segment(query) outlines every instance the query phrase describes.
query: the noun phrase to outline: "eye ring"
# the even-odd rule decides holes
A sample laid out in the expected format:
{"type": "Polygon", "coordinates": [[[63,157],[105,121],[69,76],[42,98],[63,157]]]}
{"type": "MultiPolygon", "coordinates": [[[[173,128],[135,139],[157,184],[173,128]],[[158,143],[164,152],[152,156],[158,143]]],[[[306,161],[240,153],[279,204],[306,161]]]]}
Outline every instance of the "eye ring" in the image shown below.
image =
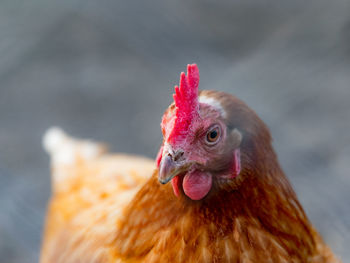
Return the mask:
{"type": "Polygon", "coordinates": [[[219,139],[221,136],[221,129],[219,125],[213,125],[208,131],[206,135],[206,143],[211,146],[215,145],[219,140],[219,139]]]}

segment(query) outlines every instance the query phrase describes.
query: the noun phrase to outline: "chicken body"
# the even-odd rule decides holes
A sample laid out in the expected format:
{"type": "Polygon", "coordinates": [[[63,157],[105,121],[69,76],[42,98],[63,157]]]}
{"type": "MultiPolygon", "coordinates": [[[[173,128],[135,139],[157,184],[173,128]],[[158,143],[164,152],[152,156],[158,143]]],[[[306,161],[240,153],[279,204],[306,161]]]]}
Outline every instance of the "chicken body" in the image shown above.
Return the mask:
{"type": "Polygon", "coordinates": [[[52,197],[49,205],[40,263],[69,262],[233,262],[247,263],[256,262],[328,263],[339,262],[309,221],[290,184],[281,169],[271,143],[271,137],[267,127],[249,107],[233,96],[221,92],[207,91],[198,92],[199,75],[197,65],[189,65],[187,77],[183,72],[180,81],[180,88],[176,88],[175,103],[171,104],[164,114],[162,122],[163,141],[156,163],[146,158],[122,155],[113,155],[106,153],[102,145],[91,142],[72,139],[57,129],[49,130],[44,141],[45,148],[52,154],[52,197]]]}
{"type": "Polygon", "coordinates": [[[232,196],[228,194],[219,197],[215,202],[201,205],[168,194],[172,192],[171,185],[161,186],[157,180],[156,174],[152,176],[155,167],[154,160],[140,157],[105,153],[103,145],[72,139],[59,130],[50,130],[46,137],[47,149],[51,152],[52,160],[53,195],[49,207],[41,254],[40,263],[68,262],[339,262],[309,223],[296,200],[291,200],[302,219],[286,218],[272,207],[266,213],[268,224],[255,215],[250,207],[233,205],[228,199],[234,198],[234,202],[243,202],[245,198],[252,199],[238,193],[232,196]],[[299,226],[306,229],[311,241],[296,238],[296,233],[304,233],[299,226]],[[312,244],[303,244],[303,242],[312,242],[312,244]],[[273,221],[282,223],[276,225],[273,221]],[[311,247],[313,251],[307,251],[311,247]]]}

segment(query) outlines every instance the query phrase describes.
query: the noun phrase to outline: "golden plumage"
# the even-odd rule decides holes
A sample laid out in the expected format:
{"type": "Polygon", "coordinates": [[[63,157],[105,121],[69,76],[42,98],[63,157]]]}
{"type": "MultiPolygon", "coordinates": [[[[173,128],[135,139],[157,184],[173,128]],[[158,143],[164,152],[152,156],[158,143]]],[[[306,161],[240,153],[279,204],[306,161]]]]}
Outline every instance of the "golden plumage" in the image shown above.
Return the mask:
{"type": "MultiPolygon", "coordinates": [[[[53,192],[48,211],[40,261],[42,263],[65,262],[245,262],[338,262],[330,250],[323,242],[308,220],[287,180],[282,173],[278,180],[272,175],[251,176],[241,182],[239,191],[226,191],[222,188],[220,193],[200,202],[190,200],[184,197],[178,198],[174,196],[170,185],[160,185],[157,179],[154,161],[140,157],[106,153],[103,146],[92,142],[75,140],[56,129],[49,132],[45,140],[45,144],[52,157],[52,170],[53,192]]],[[[283,173],[277,165],[274,172],[283,173]]]]}

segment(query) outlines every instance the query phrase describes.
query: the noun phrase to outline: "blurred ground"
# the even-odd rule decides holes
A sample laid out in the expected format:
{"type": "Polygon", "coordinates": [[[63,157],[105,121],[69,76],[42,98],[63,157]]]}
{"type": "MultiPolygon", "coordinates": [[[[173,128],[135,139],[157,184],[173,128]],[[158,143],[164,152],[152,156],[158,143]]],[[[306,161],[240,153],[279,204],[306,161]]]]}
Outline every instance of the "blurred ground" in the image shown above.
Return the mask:
{"type": "Polygon", "coordinates": [[[50,193],[49,159],[41,147],[41,136],[48,127],[57,124],[73,135],[107,142],[112,146],[112,150],[146,155],[154,158],[161,139],[159,124],[162,113],[171,100],[172,90],[187,63],[198,62],[201,74],[200,89],[214,89],[230,92],[245,100],[267,123],[271,129],[276,149],[283,167],[291,180],[309,216],[325,239],[344,262],[350,262],[350,172],[350,2],[345,0],[284,1],[170,0],[135,1],[47,0],[3,0],[0,4],[0,243],[0,262],[37,262],[46,203],[50,193]]]}

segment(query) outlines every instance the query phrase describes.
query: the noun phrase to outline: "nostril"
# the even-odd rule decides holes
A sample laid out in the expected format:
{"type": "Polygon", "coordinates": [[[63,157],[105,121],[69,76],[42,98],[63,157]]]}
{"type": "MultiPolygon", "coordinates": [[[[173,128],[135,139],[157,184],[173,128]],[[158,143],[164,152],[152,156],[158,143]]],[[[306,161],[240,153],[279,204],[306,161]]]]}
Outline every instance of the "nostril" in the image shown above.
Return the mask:
{"type": "Polygon", "coordinates": [[[175,157],[170,153],[168,153],[167,156],[171,158],[170,159],[173,161],[176,161],[176,157],[175,157]]]}

